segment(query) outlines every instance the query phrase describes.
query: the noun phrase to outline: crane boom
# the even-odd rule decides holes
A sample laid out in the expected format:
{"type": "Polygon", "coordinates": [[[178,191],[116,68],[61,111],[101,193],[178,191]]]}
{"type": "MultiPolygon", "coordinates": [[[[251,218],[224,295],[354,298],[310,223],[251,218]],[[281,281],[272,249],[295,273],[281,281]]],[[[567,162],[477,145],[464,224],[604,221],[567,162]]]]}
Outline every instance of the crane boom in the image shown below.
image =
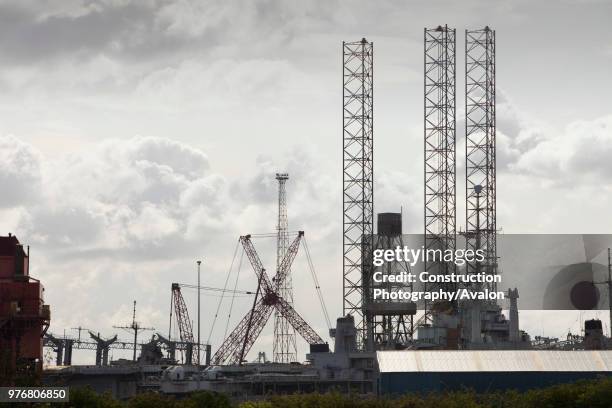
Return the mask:
{"type": "Polygon", "coordinates": [[[186,305],[181,292],[180,285],[173,283],[172,286],[172,295],[175,314],[179,330],[180,340],[183,342],[194,343],[193,333],[193,329],[186,305]]]}
{"type": "Polygon", "coordinates": [[[273,285],[270,280],[251,240],[251,235],[246,235],[239,238],[241,242],[258,279],[259,285],[258,290],[261,294],[261,298],[257,299],[251,309],[241,320],[230,334],[223,342],[212,358],[211,363],[217,365],[225,363],[234,364],[240,364],[265,326],[273,310],[277,310],[304,339],[310,344],[325,343],[321,338],[282,296],[278,292],[278,287],[286,277],[296,256],[303,233],[302,230],[288,248],[275,277],[273,285]]]}

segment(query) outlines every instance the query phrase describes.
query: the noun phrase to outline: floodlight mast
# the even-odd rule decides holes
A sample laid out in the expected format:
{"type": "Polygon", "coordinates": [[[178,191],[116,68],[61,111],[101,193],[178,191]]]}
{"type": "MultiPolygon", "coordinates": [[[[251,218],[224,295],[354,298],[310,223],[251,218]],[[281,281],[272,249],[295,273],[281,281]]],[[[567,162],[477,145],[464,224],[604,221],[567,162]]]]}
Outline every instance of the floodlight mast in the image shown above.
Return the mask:
{"type": "MultiPolygon", "coordinates": [[[[289,322],[277,308],[274,315],[273,361],[277,363],[289,363],[297,361],[297,353],[296,336],[295,331],[289,322]]],[[[277,274],[280,269],[285,255],[289,246],[287,203],[286,183],[289,178],[289,173],[276,173],[276,179],[278,182],[278,210],[277,233],[277,274]]],[[[287,269],[285,279],[278,287],[278,292],[289,304],[293,305],[294,301],[292,283],[291,271],[287,269]]]]}

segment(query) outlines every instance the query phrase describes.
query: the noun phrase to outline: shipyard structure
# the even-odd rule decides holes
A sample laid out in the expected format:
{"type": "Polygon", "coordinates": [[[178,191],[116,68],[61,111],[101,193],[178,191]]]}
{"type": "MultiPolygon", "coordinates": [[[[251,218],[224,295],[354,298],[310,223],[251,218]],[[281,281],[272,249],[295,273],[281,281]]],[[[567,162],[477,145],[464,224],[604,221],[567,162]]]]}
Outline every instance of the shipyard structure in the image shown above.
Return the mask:
{"type": "Polygon", "coordinates": [[[10,234],[0,237],[0,385],[34,384],[39,381],[43,366],[42,361],[43,337],[50,324],[50,307],[44,303],[44,288],[40,281],[29,275],[29,249],[24,247],[15,236],[10,234]]]}
{"type": "MultiPolygon", "coordinates": [[[[116,327],[130,333],[130,340],[120,340],[115,332],[108,337],[89,329],[73,337],[44,332],[49,317],[40,295],[28,310],[28,324],[2,323],[2,333],[10,333],[11,351],[31,329],[27,354],[13,352],[13,361],[24,356],[40,363],[40,341],[55,354],[56,365],[45,370],[45,384],[89,385],[99,392],[109,391],[120,399],[148,390],[177,395],[203,390],[222,392],[239,399],[272,393],[325,392],[330,390],[366,394],[394,394],[470,388],[477,390],[525,389],[611,374],[612,370],[612,344],[599,319],[584,322],[584,334],[558,339],[531,336],[519,327],[520,287],[506,290],[507,305],[494,300],[393,301],[375,298],[376,291],[414,291],[413,283],[373,277],[413,273],[408,262],[388,262],[375,269],[372,258],[374,251],[406,246],[401,212],[374,212],[374,43],[364,39],[342,43],[342,157],[342,274],[343,315],[331,323],[306,240],[306,231],[289,232],[287,172],[274,175],[278,184],[278,215],[276,232],[266,236],[276,238],[276,265],[264,265],[254,243],[262,234],[241,235],[235,251],[241,250],[259,284],[247,292],[171,282],[170,327],[166,334],[137,322],[135,301],[131,323],[116,327]],[[219,345],[204,345],[200,339],[199,316],[196,330],[181,291],[186,288],[226,294],[252,296],[252,305],[219,345]],[[293,295],[292,265],[299,252],[305,257],[329,333],[318,333],[299,313],[306,306],[295,303],[293,295]],[[250,354],[267,322],[275,325],[271,361],[264,352],[250,354]],[[95,350],[95,364],[85,366],[72,365],[73,349],[95,350]],[[132,350],[132,360],[108,361],[110,349],[132,350]],[[297,355],[297,341],[306,341],[310,350],[303,360],[297,355]],[[180,333],[172,338],[172,326],[180,333]]],[[[425,250],[469,250],[482,254],[482,262],[468,264],[459,271],[455,262],[426,259],[421,269],[428,274],[442,276],[459,274],[493,276],[498,274],[500,254],[497,247],[496,114],[496,54],[495,31],[489,27],[464,31],[464,68],[456,67],[457,31],[447,26],[424,29],[423,235],[417,244],[425,250]],[[457,228],[457,73],[464,75],[465,141],[465,191],[460,192],[465,204],[464,229],[457,228]]],[[[496,279],[468,280],[432,282],[421,289],[429,291],[462,289],[498,291],[496,279]]],[[[16,267],[0,276],[12,285],[41,288],[16,267]]],[[[7,251],[22,263],[26,256],[20,246],[7,251]]],[[[14,316],[15,307],[7,313],[3,302],[3,316],[14,316]]],[[[607,286],[612,291],[609,264],[607,286]]]]}

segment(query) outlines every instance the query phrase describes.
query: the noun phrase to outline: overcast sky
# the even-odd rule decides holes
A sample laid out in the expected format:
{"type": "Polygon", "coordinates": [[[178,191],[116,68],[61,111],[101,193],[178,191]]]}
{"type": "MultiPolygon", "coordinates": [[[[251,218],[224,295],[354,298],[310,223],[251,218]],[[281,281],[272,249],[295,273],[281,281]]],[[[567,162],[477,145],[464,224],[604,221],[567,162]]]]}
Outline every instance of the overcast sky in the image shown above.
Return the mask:
{"type": "MultiPolygon", "coordinates": [[[[367,37],[375,46],[375,139],[376,211],[404,211],[404,232],[422,232],[422,50],[423,28],[445,24],[458,29],[458,50],[463,51],[464,31],[489,25],[497,31],[498,137],[498,225],[507,233],[611,233],[612,117],[610,100],[612,55],[611,2],[601,1],[507,2],[305,1],[0,1],[0,224],[4,234],[11,231],[32,248],[32,274],[45,282],[47,300],[52,306],[52,332],[59,333],[81,325],[110,336],[113,325],[129,323],[132,300],[137,299],[139,321],[167,333],[171,282],[195,283],[195,259],[204,259],[203,283],[214,287],[224,284],[238,236],[250,232],[274,232],[276,211],[276,171],[288,171],[289,228],[305,230],[331,316],[341,314],[341,42],[367,37]]],[[[315,291],[303,257],[294,268],[297,310],[321,333],[327,331],[320,310],[309,303],[315,291]]],[[[558,336],[579,328],[580,316],[566,317],[553,324],[545,317],[533,315],[523,318],[523,329],[558,336]]],[[[207,338],[218,298],[207,297],[203,307],[203,338],[207,338]]],[[[214,348],[222,340],[229,309],[223,305],[212,338],[214,348]]],[[[244,259],[238,287],[254,289],[255,277],[244,259]]],[[[273,241],[256,242],[269,269],[274,265],[273,241]]],[[[458,151],[463,152],[463,97],[458,98],[458,151]]],[[[237,299],[228,329],[249,308],[247,299],[237,299]]],[[[269,328],[253,350],[271,352],[269,328]]],[[[463,57],[458,55],[458,90],[463,90],[463,57]]],[[[184,293],[195,319],[194,292],[184,293]]],[[[458,225],[464,225],[464,209],[460,203],[458,225]]]]}

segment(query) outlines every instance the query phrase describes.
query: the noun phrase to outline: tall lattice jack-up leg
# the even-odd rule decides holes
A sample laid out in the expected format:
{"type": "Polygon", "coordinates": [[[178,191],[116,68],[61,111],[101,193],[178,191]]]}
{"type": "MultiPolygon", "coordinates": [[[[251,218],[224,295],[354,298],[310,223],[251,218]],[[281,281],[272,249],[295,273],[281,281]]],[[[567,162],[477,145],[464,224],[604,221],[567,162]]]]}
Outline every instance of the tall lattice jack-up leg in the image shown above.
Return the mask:
{"type": "MultiPolygon", "coordinates": [[[[484,252],[484,262],[468,263],[468,273],[482,273],[493,274],[497,273],[496,227],[496,130],[495,105],[495,31],[486,27],[479,30],[466,30],[466,47],[465,51],[466,71],[465,78],[466,96],[466,241],[468,250],[480,250],[484,252]]],[[[496,291],[496,283],[489,283],[487,289],[496,291]]]]}
{"type": "Polygon", "coordinates": [[[373,44],[365,39],[357,42],[343,42],[343,313],[353,315],[358,333],[357,337],[358,347],[364,349],[367,330],[364,312],[364,276],[367,276],[370,264],[368,247],[372,241],[374,204],[373,197],[373,44]]]}
{"type": "MultiPolygon", "coordinates": [[[[455,250],[456,246],[456,51],[456,30],[445,26],[439,26],[433,29],[425,29],[424,34],[424,209],[424,245],[426,250],[455,250]]],[[[436,275],[455,273],[456,268],[454,264],[440,260],[425,260],[425,272],[436,275]]],[[[430,322],[433,305],[426,303],[422,322],[430,322]]],[[[440,289],[453,290],[450,284],[440,284],[440,289]]],[[[430,291],[439,289],[430,285],[425,289],[430,291]]]]}

